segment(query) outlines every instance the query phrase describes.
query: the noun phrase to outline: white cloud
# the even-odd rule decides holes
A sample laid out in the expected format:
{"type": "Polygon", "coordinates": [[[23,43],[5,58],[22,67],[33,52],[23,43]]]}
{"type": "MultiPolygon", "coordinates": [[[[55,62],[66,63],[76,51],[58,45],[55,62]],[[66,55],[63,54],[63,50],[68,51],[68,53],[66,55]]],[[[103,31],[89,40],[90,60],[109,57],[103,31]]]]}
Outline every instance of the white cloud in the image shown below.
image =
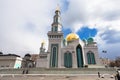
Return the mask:
{"type": "MultiPolygon", "coordinates": [[[[113,27],[116,27],[113,25],[117,25],[115,24],[119,25],[120,23],[120,18],[119,20],[120,14],[119,15],[120,11],[120,7],[119,5],[120,1],[118,0],[112,1],[114,0],[91,0],[89,3],[89,0],[73,0],[75,1],[71,0],[67,0],[69,1],[68,9],[63,15],[63,20],[65,25],[69,25],[65,27],[70,27],[70,25],[72,29],[72,27],[75,28],[73,27],[77,28],[76,27],[71,25],[74,24],[75,26],[75,22],[79,22],[85,25],[90,25],[91,28],[92,26],[95,27],[95,24],[97,28],[100,28],[104,26],[104,27],[110,25],[113,27]]],[[[118,28],[118,26],[116,30],[120,29],[118,28]]]]}
{"type": "Polygon", "coordinates": [[[28,52],[33,53],[39,53],[39,48],[41,44],[40,44],[44,39],[46,42],[47,45],[47,31],[50,30],[52,21],[53,21],[52,18],[54,14],[54,11],[56,7],[57,3],[61,2],[58,0],[42,0],[44,1],[36,0],[5,0],[0,0],[0,35],[0,51],[3,51],[3,53],[14,53],[20,55],[22,55],[28,52]]]}
{"type": "MultiPolygon", "coordinates": [[[[111,36],[108,31],[106,34],[107,29],[109,31],[113,31],[114,38],[117,38],[112,41],[116,40],[120,33],[119,34],[120,28],[119,29],[120,23],[120,4],[119,6],[120,0],[69,0],[65,1],[69,4],[66,5],[64,0],[42,0],[44,1],[36,0],[0,0],[0,45],[1,43],[0,48],[4,53],[8,53],[8,52],[12,53],[21,54],[25,54],[25,52],[38,53],[39,53],[39,51],[40,43],[44,40],[46,40],[46,48],[47,46],[47,33],[49,29],[50,31],[52,20],[53,22],[54,11],[56,7],[56,6],[59,2],[62,8],[65,8],[62,14],[62,21],[63,27],[68,28],[70,28],[73,32],[77,32],[83,26],[89,26],[89,28],[95,28],[98,30],[98,34],[95,36],[95,40],[97,40],[100,47],[100,50],[108,48],[108,50],[109,52],[111,48],[110,45],[114,45],[106,42],[111,38],[107,37],[107,39],[105,39],[102,37],[107,36],[111,36]]],[[[113,44],[115,45],[113,46],[118,48],[113,48],[113,50],[119,51],[118,46],[117,44],[113,44]]],[[[117,42],[119,44],[120,43],[119,41],[117,42]]],[[[111,53],[108,54],[112,54],[112,51],[111,53]]]]}
{"type": "Polygon", "coordinates": [[[109,52],[112,48],[113,50],[107,55],[113,55],[112,57],[116,57],[115,56],[113,53],[115,50],[116,55],[120,54],[117,52],[116,51],[119,51],[119,48],[117,44],[116,43],[120,44],[119,38],[120,36],[120,5],[119,6],[120,0],[68,0],[69,4],[68,6],[68,10],[63,14],[63,20],[65,27],[70,28],[72,29],[70,30],[73,30],[77,32],[77,31],[82,28],[80,27],[84,26],[88,26],[90,28],[96,28],[98,32],[99,33],[95,36],[95,40],[98,42],[99,48],[99,52],[103,50],[104,49],[108,49],[109,52]],[[80,23],[82,26],[81,26],[77,25],[80,23]],[[112,45],[114,45],[114,47],[109,47],[112,45]]]}

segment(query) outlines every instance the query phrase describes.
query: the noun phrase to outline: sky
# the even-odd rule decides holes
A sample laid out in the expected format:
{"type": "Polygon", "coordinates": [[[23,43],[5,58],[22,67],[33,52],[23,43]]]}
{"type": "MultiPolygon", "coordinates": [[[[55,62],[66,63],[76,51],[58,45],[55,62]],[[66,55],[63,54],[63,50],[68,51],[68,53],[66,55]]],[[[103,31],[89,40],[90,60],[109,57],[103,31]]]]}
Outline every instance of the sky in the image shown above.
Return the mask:
{"type": "Polygon", "coordinates": [[[119,50],[120,44],[120,4],[120,0],[0,0],[0,51],[1,51],[5,54],[9,53],[16,54],[23,56],[27,53],[35,54],[39,54],[39,49],[42,41],[46,41],[46,49],[47,51],[48,41],[47,32],[50,31],[53,20],[54,13],[57,5],[59,4],[61,11],[62,24],[63,26],[64,37],[71,32],[73,32],[79,35],[80,39],[87,39],[92,36],[97,43],[100,57],[114,59],[118,56],[120,56],[120,48],[119,50]],[[106,53],[101,52],[104,50],[108,52],[106,53]]]}

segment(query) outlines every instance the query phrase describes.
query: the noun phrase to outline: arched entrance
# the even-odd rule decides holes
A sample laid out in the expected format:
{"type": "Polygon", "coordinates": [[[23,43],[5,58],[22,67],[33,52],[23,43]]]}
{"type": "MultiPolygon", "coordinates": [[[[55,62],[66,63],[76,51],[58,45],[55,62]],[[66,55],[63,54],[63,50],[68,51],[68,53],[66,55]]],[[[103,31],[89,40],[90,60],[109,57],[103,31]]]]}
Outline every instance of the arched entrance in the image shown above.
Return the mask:
{"type": "Polygon", "coordinates": [[[80,43],[76,48],[77,60],[77,66],[78,68],[83,67],[83,58],[82,49],[80,45],[80,43]]]}
{"type": "Polygon", "coordinates": [[[70,52],[66,52],[65,54],[64,52],[64,66],[67,68],[72,68],[72,54],[70,52]]]}
{"type": "Polygon", "coordinates": [[[59,49],[55,46],[53,46],[51,51],[50,62],[50,67],[57,67],[58,63],[57,64],[58,58],[57,60],[58,52],[57,50],[59,49]]]}
{"type": "Polygon", "coordinates": [[[89,51],[87,54],[87,58],[88,64],[96,64],[95,57],[93,52],[89,51]]]}

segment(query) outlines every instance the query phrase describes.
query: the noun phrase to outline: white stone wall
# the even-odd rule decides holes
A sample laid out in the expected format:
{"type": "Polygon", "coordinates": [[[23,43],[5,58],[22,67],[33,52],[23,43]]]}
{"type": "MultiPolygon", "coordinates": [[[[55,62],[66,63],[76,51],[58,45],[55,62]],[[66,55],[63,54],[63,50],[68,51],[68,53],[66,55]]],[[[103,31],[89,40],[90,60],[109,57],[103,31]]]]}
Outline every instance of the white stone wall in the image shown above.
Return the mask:
{"type": "Polygon", "coordinates": [[[59,49],[58,54],[58,68],[65,68],[64,65],[64,52],[65,54],[68,50],[71,54],[72,52],[72,62],[73,60],[72,64],[72,68],[77,68],[77,59],[76,48],[80,43],[81,48],[82,46],[83,59],[84,63],[83,66],[86,65],[88,65],[87,58],[87,54],[90,50],[91,51],[93,52],[95,56],[96,64],[95,63],[96,66],[100,65],[99,57],[98,53],[98,49],[96,45],[92,44],[86,45],[82,42],[84,41],[78,40],[80,39],[74,40],[68,44],[66,46],[62,47],[62,40],[60,39],[49,39],[49,46],[48,50],[49,54],[47,55],[47,59],[39,59],[38,58],[36,67],[40,67],[49,68],[50,64],[49,66],[50,62],[50,58],[51,44],[58,44],[59,46],[59,47],[58,51],[59,49]]]}
{"type": "Polygon", "coordinates": [[[84,47],[84,51],[85,57],[86,65],[88,65],[87,58],[87,54],[90,50],[91,51],[93,52],[95,57],[96,65],[100,65],[99,55],[98,54],[98,50],[97,46],[91,45],[92,46],[88,45],[90,46],[86,46],[84,47]]]}
{"type": "Polygon", "coordinates": [[[0,63],[0,68],[14,68],[15,61],[9,60],[1,60],[0,63]]]}
{"type": "Polygon", "coordinates": [[[68,46],[64,48],[62,48],[61,59],[61,65],[64,69],[65,68],[64,65],[64,55],[68,50],[72,55],[72,68],[76,68],[77,67],[76,64],[76,54],[74,52],[74,47],[72,46],[68,46]]]}
{"type": "Polygon", "coordinates": [[[36,67],[47,68],[48,68],[49,61],[50,61],[48,57],[49,57],[49,53],[45,52],[47,53],[40,54],[39,57],[36,62],[36,67]]]}
{"type": "MultiPolygon", "coordinates": [[[[52,44],[58,44],[58,68],[61,68],[62,66],[61,66],[61,49],[63,45],[63,33],[61,32],[59,33],[50,32],[50,33],[48,33],[49,35],[53,35],[53,36],[56,35],[56,36],[60,36],[61,37],[51,38],[49,37],[49,45],[48,45],[48,52],[51,54],[51,46],[52,44]]],[[[50,62],[50,58],[49,58],[49,62],[50,62]]],[[[50,56],[49,57],[50,57],[50,56]]],[[[50,65],[49,66],[50,66],[50,65]]]]}
{"type": "Polygon", "coordinates": [[[83,54],[83,60],[85,64],[85,62],[84,49],[84,47],[83,49],[84,44],[81,40],[77,39],[78,40],[74,40],[68,44],[68,45],[63,48],[62,47],[62,52],[61,55],[62,53],[61,59],[63,68],[64,66],[64,53],[68,51],[72,53],[72,62],[73,60],[72,64],[72,68],[77,68],[77,60],[76,47],[80,44],[82,48],[83,54]]]}
{"type": "Polygon", "coordinates": [[[22,58],[16,57],[15,64],[14,63],[14,68],[21,68],[22,64],[22,58]]]}
{"type": "MultiPolygon", "coordinates": [[[[22,58],[20,58],[13,56],[0,56],[0,68],[15,68],[15,64],[21,64],[22,58]]],[[[20,65],[20,67],[21,67],[21,66],[20,65]]]]}
{"type": "Polygon", "coordinates": [[[47,68],[47,64],[48,60],[46,59],[37,59],[36,67],[47,68]]]}

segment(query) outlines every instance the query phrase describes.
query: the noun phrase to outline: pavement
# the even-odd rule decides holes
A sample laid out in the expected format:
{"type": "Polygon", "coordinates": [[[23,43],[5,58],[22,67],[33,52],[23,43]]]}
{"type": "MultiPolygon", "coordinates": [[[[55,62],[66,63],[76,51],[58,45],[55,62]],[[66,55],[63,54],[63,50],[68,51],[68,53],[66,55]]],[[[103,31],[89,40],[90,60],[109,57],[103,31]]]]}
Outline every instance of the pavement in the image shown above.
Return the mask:
{"type": "Polygon", "coordinates": [[[100,77],[99,79],[97,74],[0,74],[0,80],[115,80],[114,76],[112,76],[109,74],[105,74],[101,75],[101,79],[100,77]]]}

